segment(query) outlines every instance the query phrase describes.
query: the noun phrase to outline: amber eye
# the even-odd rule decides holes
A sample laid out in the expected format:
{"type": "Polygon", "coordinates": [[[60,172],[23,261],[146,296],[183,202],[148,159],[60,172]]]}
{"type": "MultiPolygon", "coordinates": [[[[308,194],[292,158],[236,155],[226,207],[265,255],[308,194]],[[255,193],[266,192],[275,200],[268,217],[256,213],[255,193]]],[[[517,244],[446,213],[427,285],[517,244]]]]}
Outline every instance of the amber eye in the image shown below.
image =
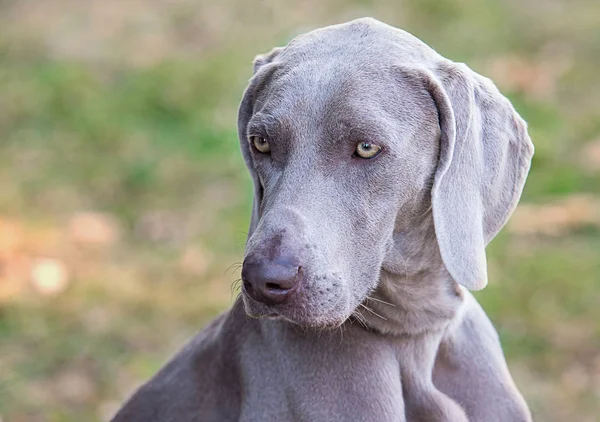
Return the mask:
{"type": "Polygon", "coordinates": [[[251,136],[250,139],[254,147],[258,152],[262,153],[266,153],[270,152],[270,145],[267,139],[263,137],[259,136],[251,136]]]}
{"type": "Polygon", "coordinates": [[[367,142],[361,142],[357,144],[355,151],[355,155],[361,158],[369,159],[374,157],[379,154],[383,147],[367,142]]]}

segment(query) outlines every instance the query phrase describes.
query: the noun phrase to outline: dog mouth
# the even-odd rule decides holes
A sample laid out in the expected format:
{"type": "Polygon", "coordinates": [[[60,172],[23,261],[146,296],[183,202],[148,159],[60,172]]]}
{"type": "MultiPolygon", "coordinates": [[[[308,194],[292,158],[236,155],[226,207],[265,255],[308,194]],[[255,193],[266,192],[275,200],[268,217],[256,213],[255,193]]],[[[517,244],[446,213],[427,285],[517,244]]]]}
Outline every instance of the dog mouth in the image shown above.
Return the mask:
{"type": "Polygon", "coordinates": [[[318,306],[324,303],[313,304],[305,298],[299,297],[295,300],[280,304],[272,305],[267,305],[256,300],[249,295],[242,286],[242,295],[245,311],[248,316],[252,318],[259,319],[282,320],[301,327],[320,329],[324,329],[337,328],[352,316],[352,312],[347,310],[346,301],[340,300],[344,295],[336,295],[323,301],[331,306],[318,306]]]}

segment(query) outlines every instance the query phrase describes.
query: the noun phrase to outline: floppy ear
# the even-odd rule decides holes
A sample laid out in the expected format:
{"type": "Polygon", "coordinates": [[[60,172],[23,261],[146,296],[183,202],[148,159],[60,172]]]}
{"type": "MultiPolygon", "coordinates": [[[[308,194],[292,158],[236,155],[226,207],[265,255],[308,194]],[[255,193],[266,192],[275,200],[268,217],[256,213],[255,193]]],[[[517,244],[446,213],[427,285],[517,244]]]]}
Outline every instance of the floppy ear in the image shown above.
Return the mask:
{"type": "Polygon", "coordinates": [[[254,168],[247,138],[247,125],[254,112],[254,105],[257,92],[264,86],[275,69],[275,66],[268,66],[284,48],[277,47],[267,53],[256,56],[253,62],[254,75],[243,96],[238,112],[238,134],[241,150],[247,167],[253,180],[254,192],[252,214],[248,232],[249,239],[258,224],[262,199],[262,185],[254,168]]]}
{"type": "Polygon", "coordinates": [[[276,47],[267,53],[261,54],[256,56],[253,62],[253,69],[255,75],[260,69],[260,68],[267,64],[272,63],[275,58],[284,50],[284,47],[276,47]]]}
{"type": "Polygon", "coordinates": [[[441,131],[439,160],[432,189],[432,207],[436,237],[444,264],[454,280],[471,290],[483,289],[487,283],[486,246],[505,224],[516,206],[522,191],[534,151],[525,123],[505,97],[501,95],[493,83],[472,71],[465,65],[448,61],[442,63],[426,78],[429,91],[436,103],[441,131]]]}

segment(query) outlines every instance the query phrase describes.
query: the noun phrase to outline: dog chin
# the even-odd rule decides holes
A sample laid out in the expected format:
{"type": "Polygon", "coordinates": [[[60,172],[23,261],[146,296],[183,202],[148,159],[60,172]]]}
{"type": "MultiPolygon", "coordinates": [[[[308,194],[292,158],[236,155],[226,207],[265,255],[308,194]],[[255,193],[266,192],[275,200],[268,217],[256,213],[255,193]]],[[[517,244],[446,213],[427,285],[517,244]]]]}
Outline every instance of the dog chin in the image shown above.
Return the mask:
{"type": "Polygon", "coordinates": [[[318,330],[324,330],[337,328],[343,324],[348,318],[339,318],[335,316],[320,316],[316,318],[312,317],[308,315],[280,315],[280,317],[287,321],[293,324],[304,328],[308,328],[318,330]]]}
{"type": "Polygon", "coordinates": [[[306,309],[291,307],[284,307],[276,309],[255,301],[245,295],[243,297],[245,311],[248,316],[252,318],[263,319],[283,320],[298,326],[306,328],[319,329],[325,330],[340,327],[349,317],[349,315],[337,315],[332,312],[327,313],[323,315],[311,315],[306,309]]]}

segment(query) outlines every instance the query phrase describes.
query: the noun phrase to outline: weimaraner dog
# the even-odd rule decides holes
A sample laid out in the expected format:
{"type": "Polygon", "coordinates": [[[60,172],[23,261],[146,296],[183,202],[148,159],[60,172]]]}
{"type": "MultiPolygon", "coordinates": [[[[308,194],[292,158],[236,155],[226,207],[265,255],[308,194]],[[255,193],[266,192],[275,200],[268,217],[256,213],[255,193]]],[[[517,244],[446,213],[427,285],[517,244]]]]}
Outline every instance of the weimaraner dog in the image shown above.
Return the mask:
{"type": "Polygon", "coordinates": [[[368,17],[310,32],[254,60],[254,74],[240,104],[238,126],[242,152],[254,183],[254,203],[242,271],[242,294],[230,310],[217,318],[132,396],[112,421],[118,422],[410,421],[455,421],[502,422],[531,420],[529,410],[511,377],[494,326],[469,291],[483,289],[487,282],[485,247],[506,222],[519,200],[534,151],[524,122],[492,82],[459,63],[446,60],[414,36],[368,17]]]}

